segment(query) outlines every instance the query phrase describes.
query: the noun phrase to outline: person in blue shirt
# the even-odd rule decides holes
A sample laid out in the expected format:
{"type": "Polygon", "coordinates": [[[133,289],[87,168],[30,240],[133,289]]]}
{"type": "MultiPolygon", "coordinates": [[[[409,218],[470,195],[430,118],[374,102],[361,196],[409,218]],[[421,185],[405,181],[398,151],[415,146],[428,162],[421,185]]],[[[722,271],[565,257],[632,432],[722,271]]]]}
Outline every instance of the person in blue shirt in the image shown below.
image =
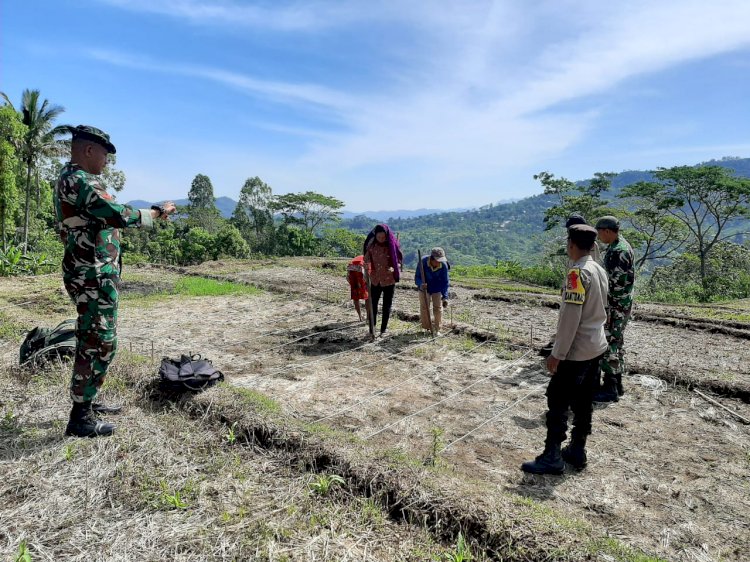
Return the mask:
{"type": "Polygon", "coordinates": [[[445,252],[440,246],[432,249],[430,255],[422,258],[422,267],[418,265],[416,269],[415,282],[420,291],[420,317],[422,328],[433,331],[435,335],[439,336],[442,317],[442,309],[448,306],[449,272],[450,266],[446,258],[445,252]],[[430,301],[432,305],[433,311],[431,325],[428,311],[430,301]],[[424,269],[424,280],[422,274],[422,269],[424,269]]]}

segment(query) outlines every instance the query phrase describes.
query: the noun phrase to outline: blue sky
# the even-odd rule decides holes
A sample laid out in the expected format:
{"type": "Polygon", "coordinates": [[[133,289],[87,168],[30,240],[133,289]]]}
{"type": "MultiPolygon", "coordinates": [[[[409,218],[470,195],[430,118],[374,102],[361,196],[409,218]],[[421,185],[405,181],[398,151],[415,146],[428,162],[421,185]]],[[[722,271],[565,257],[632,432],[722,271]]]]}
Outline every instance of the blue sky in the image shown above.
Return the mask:
{"type": "Polygon", "coordinates": [[[1,3],[0,88],[16,101],[24,88],[39,88],[46,98],[67,108],[61,122],[92,124],[108,131],[118,148],[118,165],[129,178],[120,200],[183,197],[197,172],[210,176],[217,194],[236,198],[245,177],[260,176],[278,193],[313,190],[341,198],[350,210],[469,207],[540,192],[531,175],[545,169],[574,180],[589,177],[595,172],[690,164],[724,156],[750,156],[750,2],[725,0],[580,1],[506,1],[254,2],[235,0],[7,0],[1,3]]]}

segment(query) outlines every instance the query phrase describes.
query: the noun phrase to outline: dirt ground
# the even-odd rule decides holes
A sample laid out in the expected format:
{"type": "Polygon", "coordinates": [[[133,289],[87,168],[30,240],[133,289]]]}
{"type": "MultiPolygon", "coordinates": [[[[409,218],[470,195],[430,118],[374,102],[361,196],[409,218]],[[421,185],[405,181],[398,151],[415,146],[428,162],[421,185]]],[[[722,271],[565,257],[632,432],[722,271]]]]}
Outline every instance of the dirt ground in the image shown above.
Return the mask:
{"type": "MultiPolygon", "coordinates": [[[[259,295],[209,297],[125,298],[121,310],[121,347],[156,356],[198,352],[215,361],[233,384],[250,387],[276,398],[288,411],[308,421],[321,420],[390,450],[407,452],[443,464],[460,475],[496,484],[497,493],[532,498],[575,518],[583,519],[631,545],[676,561],[743,560],[750,548],[750,427],[696,394],[653,377],[633,375],[626,382],[627,394],[616,404],[596,410],[589,446],[589,466],[585,471],[557,477],[526,476],[518,469],[521,462],[538,454],[544,438],[544,389],[547,379],[539,359],[528,349],[502,342],[485,344],[454,334],[432,341],[413,323],[392,319],[388,337],[370,343],[350,304],[343,305],[348,294],[344,280],[314,268],[268,267],[234,272],[236,278],[274,289],[259,295]],[[486,424],[445,450],[446,446],[482,425],[486,424]]],[[[750,382],[747,340],[650,323],[633,322],[627,331],[631,370],[652,363],[750,382]]],[[[544,343],[553,329],[557,311],[529,304],[477,301],[472,290],[454,287],[452,318],[519,339],[544,343]]],[[[132,274],[134,286],[168,282],[174,274],[144,269],[132,274]]],[[[396,309],[416,312],[416,293],[403,289],[396,293],[396,309]]],[[[750,405],[722,396],[721,403],[750,419],[750,405]]],[[[53,299],[47,307],[50,322],[71,313],[53,299]]],[[[13,345],[0,348],[3,362],[12,360],[13,345]]],[[[13,309],[15,319],[21,322],[34,312],[13,309]]]]}

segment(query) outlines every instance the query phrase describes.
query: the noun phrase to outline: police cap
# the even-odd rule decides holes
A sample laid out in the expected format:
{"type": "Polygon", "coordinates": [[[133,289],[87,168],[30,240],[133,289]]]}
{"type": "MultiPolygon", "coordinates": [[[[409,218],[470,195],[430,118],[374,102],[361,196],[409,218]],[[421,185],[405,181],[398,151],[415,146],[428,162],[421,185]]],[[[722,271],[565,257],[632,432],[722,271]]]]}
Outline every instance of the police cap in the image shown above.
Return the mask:
{"type": "Polygon", "coordinates": [[[597,234],[596,229],[586,224],[573,224],[568,230],[568,238],[572,241],[579,247],[584,248],[591,248],[596,240],[597,234]]]}

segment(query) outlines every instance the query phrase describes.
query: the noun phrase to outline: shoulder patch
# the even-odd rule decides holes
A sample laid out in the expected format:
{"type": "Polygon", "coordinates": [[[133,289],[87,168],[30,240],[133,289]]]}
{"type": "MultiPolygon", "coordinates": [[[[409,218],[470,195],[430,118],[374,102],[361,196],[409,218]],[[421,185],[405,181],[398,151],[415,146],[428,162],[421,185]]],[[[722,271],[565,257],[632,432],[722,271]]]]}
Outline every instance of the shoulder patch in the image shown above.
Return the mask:
{"type": "Polygon", "coordinates": [[[582,305],[585,301],[586,291],[581,279],[579,268],[570,268],[566,277],[566,285],[564,293],[564,302],[574,304],[582,305]]]}

